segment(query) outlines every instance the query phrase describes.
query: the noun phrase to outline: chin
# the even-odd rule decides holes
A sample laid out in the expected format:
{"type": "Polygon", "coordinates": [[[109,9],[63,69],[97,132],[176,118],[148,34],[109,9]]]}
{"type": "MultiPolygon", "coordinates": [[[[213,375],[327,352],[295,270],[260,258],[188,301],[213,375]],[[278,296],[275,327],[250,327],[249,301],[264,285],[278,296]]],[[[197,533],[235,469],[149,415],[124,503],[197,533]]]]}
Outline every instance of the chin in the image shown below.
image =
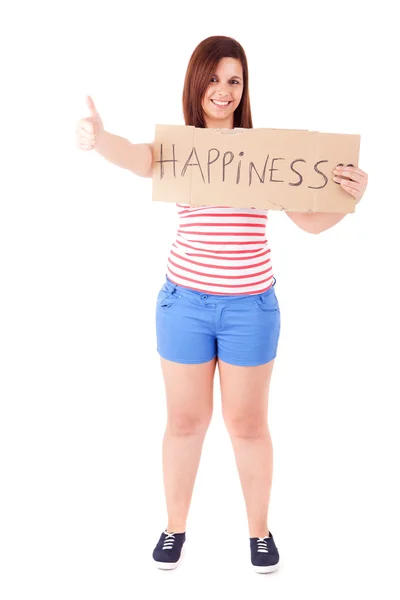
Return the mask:
{"type": "Polygon", "coordinates": [[[211,118],[217,121],[225,121],[229,118],[233,117],[234,113],[234,111],[230,111],[230,112],[223,115],[219,113],[215,114],[214,113],[210,113],[208,114],[209,118],[211,118]]]}

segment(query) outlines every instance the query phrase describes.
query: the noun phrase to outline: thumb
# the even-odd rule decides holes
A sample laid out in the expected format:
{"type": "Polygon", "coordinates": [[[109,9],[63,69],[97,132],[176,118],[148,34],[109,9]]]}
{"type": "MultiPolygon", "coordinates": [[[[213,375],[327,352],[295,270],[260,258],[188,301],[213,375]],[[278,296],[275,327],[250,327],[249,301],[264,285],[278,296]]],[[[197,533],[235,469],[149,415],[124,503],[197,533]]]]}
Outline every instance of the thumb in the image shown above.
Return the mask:
{"type": "Polygon", "coordinates": [[[90,96],[86,96],[87,105],[90,111],[92,117],[94,117],[98,116],[98,113],[94,103],[91,97],[90,96]]]}

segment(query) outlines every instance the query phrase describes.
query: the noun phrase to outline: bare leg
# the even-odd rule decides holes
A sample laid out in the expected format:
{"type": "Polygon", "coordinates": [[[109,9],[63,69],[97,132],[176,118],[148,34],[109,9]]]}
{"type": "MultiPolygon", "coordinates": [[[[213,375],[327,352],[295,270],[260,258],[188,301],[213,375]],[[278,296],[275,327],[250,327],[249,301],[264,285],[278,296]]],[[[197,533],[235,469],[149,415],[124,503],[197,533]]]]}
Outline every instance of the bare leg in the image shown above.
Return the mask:
{"type": "Polygon", "coordinates": [[[246,506],[249,529],[249,537],[263,537],[269,535],[268,520],[268,513],[273,471],[273,447],[268,425],[268,394],[274,360],[267,364],[255,367],[244,367],[232,365],[219,361],[219,367],[221,386],[222,407],[225,423],[231,439],[246,506]]]}
{"type": "Polygon", "coordinates": [[[163,441],[163,468],[164,484],[168,515],[168,526],[167,531],[173,533],[182,533],[186,531],[186,524],[196,477],[200,461],[203,443],[212,416],[213,406],[213,383],[216,363],[215,359],[207,363],[196,365],[185,365],[161,359],[166,392],[168,419],[163,441]]]}

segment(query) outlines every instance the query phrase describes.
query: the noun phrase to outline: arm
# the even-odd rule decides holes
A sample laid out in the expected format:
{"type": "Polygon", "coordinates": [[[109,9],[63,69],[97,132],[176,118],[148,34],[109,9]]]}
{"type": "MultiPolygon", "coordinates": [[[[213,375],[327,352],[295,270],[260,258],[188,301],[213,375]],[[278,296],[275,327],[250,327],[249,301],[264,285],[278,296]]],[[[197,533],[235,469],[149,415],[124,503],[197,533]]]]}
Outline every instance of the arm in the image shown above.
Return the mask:
{"type": "MultiPolygon", "coordinates": [[[[347,214],[318,212],[312,213],[287,212],[288,217],[297,225],[306,232],[317,234],[334,226],[344,218],[347,214]]],[[[354,197],[358,204],[363,195],[367,186],[368,180],[368,174],[356,167],[342,166],[338,165],[334,170],[335,177],[333,179],[336,183],[340,184],[343,189],[354,197]]]]}
{"type": "Polygon", "coordinates": [[[94,149],[108,161],[120,167],[128,170],[141,177],[152,177],[153,161],[153,143],[149,144],[133,144],[125,138],[104,131],[94,149]]]}

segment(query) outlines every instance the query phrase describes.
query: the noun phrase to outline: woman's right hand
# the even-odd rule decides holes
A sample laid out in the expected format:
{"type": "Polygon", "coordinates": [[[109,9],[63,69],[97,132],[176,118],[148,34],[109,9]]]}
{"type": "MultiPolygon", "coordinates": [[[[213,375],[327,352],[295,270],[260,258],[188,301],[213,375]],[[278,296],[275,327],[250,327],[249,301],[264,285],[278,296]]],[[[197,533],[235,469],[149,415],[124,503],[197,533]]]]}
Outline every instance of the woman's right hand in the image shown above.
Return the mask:
{"type": "Polygon", "coordinates": [[[104,133],[104,128],[103,123],[91,97],[87,95],[86,100],[91,116],[86,118],[80,119],[77,124],[76,133],[76,141],[78,149],[87,150],[92,150],[98,145],[104,133]]]}

